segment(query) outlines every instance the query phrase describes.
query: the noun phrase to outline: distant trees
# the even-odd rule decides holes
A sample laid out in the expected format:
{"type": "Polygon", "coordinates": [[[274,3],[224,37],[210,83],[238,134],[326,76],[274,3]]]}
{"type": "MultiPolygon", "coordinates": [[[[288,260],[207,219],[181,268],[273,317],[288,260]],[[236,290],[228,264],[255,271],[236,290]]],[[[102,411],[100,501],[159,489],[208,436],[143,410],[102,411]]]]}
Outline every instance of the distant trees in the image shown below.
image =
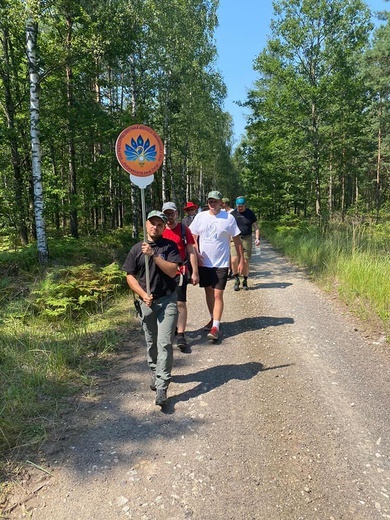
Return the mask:
{"type": "Polygon", "coordinates": [[[8,235],[13,229],[22,245],[42,233],[45,223],[50,232],[70,233],[75,238],[83,234],[133,223],[134,235],[137,231],[138,193],[132,189],[127,175],[120,169],[114,154],[115,141],[121,130],[135,122],[152,126],[164,140],[166,152],[163,174],[157,175],[147,194],[147,205],[158,207],[168,198],[174,198],[180,205],[187,198],[201,199],[210,188],[229,186],[231,170],[231,120],[221,107],[227,91],[222,79],[214,68],[215,52],[213,36],[216,25],[217,0],[135,0],[131,2],[97,0],[79,1],[8,0],[0,3],[0,226],[8,235]],[[30,102],[34,112],[34,133],[30,136],[30,102]],[[41,169],[41,191],[37,174],[38,163],[41,169]],[[26,33],[29,44],[26,53],[26,33]]]}
{"type": "Polygon", "coordinates": [[[237,160],[244,164],[244,181],[250,190],[253,203],[264,216],[271,218],[290,213],[297,215],[316,216],[322,222],[337,212],[344,216],[348,211],[362,211],[379,214],[389,203],[388,183],[389,131],[389,18],[387,13],[385,27],[377,31],[370,49],[369,38],[373,28],[367,6],[360,0],[276,0],[274,4],[274,18],[271,24],[271,35],[266,47],[257,58],[255,68],[260,75],[245,104],[252,110],[246,137],[237,152],[237,160]]]}

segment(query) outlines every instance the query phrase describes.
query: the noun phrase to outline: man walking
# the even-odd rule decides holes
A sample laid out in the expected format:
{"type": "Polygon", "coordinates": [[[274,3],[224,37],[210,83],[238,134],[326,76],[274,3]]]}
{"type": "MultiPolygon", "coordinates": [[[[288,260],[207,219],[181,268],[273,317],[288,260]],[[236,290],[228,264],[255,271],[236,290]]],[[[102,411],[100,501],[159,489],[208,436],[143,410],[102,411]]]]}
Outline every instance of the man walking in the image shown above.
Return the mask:
{"type": "Polygon", "coordinates": [[[177,301],[178,309],[177,332],[177,339],[176,343],[182,352],[186,352],[187,348],[187,341],[185,336],[185,332],[187,321],[187,291],[188,279],[190,278],[192,284],[196,286],[199,282],[199,276],[197,258],[196,252],[194,246],[194,239],[188,227],[183,224],[178,222],[178,213],[176,205],[172,202],[166,202],[163,206],[162,210],[167,219],[167,226],[163,233],[163,237],[173,241],[177,245],[181,258],[181,264],[178,269],[178,275],[179,282],[177,286],[177,301]]]}
{"type": "Polygon", "coordinates": [[[171,374],[173,363],[173,353],[172,340],[177,317],[176,277],[178,265],[181,259],[177,246],[172,242],[162,237],[166,222],[166,216],[162,212],[152,211],[147,215],[146,228],[147,235],[146,241],[135,244],[131,249],[122,268],[127,272],[127,282],[131,290],[138,295],[139,311],[145,336],[147,351],[147,361],[152,373],[150,388],[156,392],[155,404],[161,406],[167,402],[167,389],[171,380],[171,374]],[[145,259],[148,263],[150,282],[150,295],[147,290],[145,259]]]}
{"type": "MultiPolygon", "coordinates": [[[[249,262],[252,251],[252,226],[255,232],[255,244],[257,247],[260,243],[260,233],[255,214],[250,209],[246,207],[246,202],[245,197],[241,196],[236,198],[236,207],[231,214],[236,220],[241,233],[241,237],[243,245],[244,262],[243,279],[243,289],[246,290],[248,289],[249,262]]],[[[235,279],[234,290],[239,292],[240,288],[240,282],[238,266],[239,260],[232,247],[232,266],[235,279]]]]}
{"type": "Polygon", "coordinates": [[[199,247],[202,263],[199,267],[200,287],[204,287],[207,305],[210,315],[210,322],[205,326],[205,330],[209,330],[208,339],[216,341],[219,337],[220,323],[224,307],[223,294],[227,281],[229,265],[230,242],[231,236],[235,245],[239,273],[244,268],[242,244],[240,237],[240,231],[234,218],[225,211],[221,211],[222,201],[222,194],[218,191],[211,191],[208,195],[208,210],[197,214],[190,227],[196,243],[199,237],[199,247]]]}

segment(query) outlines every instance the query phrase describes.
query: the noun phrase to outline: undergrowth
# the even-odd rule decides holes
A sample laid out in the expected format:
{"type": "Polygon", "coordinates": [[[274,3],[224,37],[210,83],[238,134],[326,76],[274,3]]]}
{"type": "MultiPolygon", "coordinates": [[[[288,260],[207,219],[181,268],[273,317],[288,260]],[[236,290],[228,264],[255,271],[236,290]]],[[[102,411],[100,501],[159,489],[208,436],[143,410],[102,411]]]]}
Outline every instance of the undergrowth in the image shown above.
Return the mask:
{"type": "Polygon", "coordinates": [[[377,225],[353,222],[335,222],[323,229],[316,225],[294,219],[290,220],[286,218],[283,222],[263,222],[261,226],[262,232],[272,244],[286,255],[295,263],[308,269],[313,278],[320,282],[324,287],[332,290],[336,289],[342,300],[349,305],[350,309],[362,319],[375,322],[379,319],[382,323],[388,341],[390,341],[390,254],[390,223],[377,225]]]}
{"type": "Polygon", "coordinates": [[[17,251],[0,251],[0,457],[0,491],[9,467],[6,460],[13,459],[17,461],[19,453],[36,450],[46,437],[48,431],[59,418],[69,400],[83,389],[93,386],[97,374],[110,364],[119,345],[123,344],[126,328],[134,326],[134,318],[130,312],[132,305],[121,266],[134,241],[125,229],[109,235],[83,239],[59,239],[50,243],[50,258],[48,266],[44,269],[38,265],[36,250],[33,245],[17,251]]]}

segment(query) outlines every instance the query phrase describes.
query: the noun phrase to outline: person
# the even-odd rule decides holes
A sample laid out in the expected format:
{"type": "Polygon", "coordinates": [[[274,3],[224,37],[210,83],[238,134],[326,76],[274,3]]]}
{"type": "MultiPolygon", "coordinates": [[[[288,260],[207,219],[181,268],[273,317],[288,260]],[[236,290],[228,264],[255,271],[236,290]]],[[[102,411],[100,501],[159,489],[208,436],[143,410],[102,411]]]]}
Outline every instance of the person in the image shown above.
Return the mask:
{"type": "Polygon", "coordinates": [[[177,245],[181,258],[182,263],[179,267],[178,275],[180,282],[177,287],[177,300],[178,310],[177,333],[177,339],[176,344],[182,352],[186,352],[188,347],[185,332],[187,321],[187,292],[188,278],[190,278],[192,284],[196,286],[199,282],[199,276],[197,258],[194,246],[194,239],[188,227],[178,221],[178,213],[176,205],[172,202],[167,202],[162,206],[162,211],[167,219],[167,225],[163,233],[163,237],[173,241],[177,245]]]}
{"type": "Polygon", "coordinates": [[[189,227],[193,220],[196,214],[199,207],[198,205],[190,201],[188,201],[184,207],[183,209],[188,214],[182,219],[182,223],[186,226],[189,227]]]}
{"type": "Polygon", "coordinates": [[[227,198],[223,198],[222,201],[222,210],[227,212],[230,213],[234,210],[233,209],[230,205],[230,200],[227,198]]]}
{"type": "Polygon", "coordinates": [[[167,219],[163,212],[154,210],[147,215],[146,225],[147,239],[143,242],[139,242],[132,247],[123,265],[123,269],[127,274],[127,282],[130,288],[140,298],[135,300],[136,307],[138,308],[144,332],[147,350],[147,360],[151,373],[151,381],[150,388],[156,392],[155,405],[164,406],[167,401],[167,390],[170,382],[173,363],[173,352],[172,341],[178,313],[177,306],[176,279],[177,269],[181,259],[176,243],[162,237],[167,219]],[[147,288],[145,258],[148,262],[150,286],[150,293],[147,288]]]}
{"type": "MultiPolygon", "coordinates": [[[[260,243],[260,233],[256,217],[252,210],[246,207],[246,199],[242,196],[236,197],[236,207],[231,214],[236,220],[241,233],[241,237],[243,245],[244,258],[243,282],[242,286],[244,290],[248,290],[249,261],[252,251],[252,227],[255,232],[255,244],[257,247],[260,243]]],[[[240,290],[240,280],[238,268],[239,259],[232,248],[232,259],[233,275],[235,279],[234,288],[235,292],[240,290]]]]}
{"type": "Polygon", "coordinates": [[[223,294],[226,286],[229,266],[230,238],[232,237],[239,260],[238,265],[239,273],[243,268],[243,253],[240,232],[235,219],[229,213],[221,211],[222,201],[222,194],[218,191],[210,191],[208,195],[208,204],[209,210],[197,214],[190,226],[190,230],[194,236],[195,242],[199,239],[199,251],[202,263],[199,265],[200,287],[204,287],[206,300],[210,316],[210,322],[205,326],[205,330],[209,330],[208,339],[216,341],[219,337],[220,323],[224,307],[223,294]]]}

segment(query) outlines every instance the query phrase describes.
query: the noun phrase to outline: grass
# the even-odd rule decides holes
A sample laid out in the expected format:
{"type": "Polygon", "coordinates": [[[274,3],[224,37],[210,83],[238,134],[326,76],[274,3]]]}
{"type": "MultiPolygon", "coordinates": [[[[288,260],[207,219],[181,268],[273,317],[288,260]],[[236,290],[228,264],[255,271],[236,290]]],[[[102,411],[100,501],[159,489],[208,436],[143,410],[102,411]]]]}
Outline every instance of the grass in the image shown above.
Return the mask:
{"type": "Polygon", "coordinates": [[[33,245],[16,251],[0,251],[0,460],[0,493],[18,460],[32,457],[52,428],[60,419],[70,399],[81,392],[92,392],[98,374],[112,362],[118,346],[124,343],[126,331],[136,323],[132,313],[132,300],[129,296],[124,274],[119,268],[133,242],[128,231],[124,230],[110,235],[83,239],[59,239],[50,245],[50,263],[44,270],[37,263],[37,256],[33,245]],[[55,305],[66,300],[67,306],[55,305]]]}
{"type": "Polygon", "coordinates": [[[390,341],[390,230],[390,224],[374,226],[341,223],[333,224],[324,231],[315,226],[311,226],[306,223],[295,222],[291,224],[287,222],[282,224],[270,223],[262,223],[263,233],[272,243],[295,263],[308,269],[314,279],[328,290],[336,289],[341,299],[349,306],[352,311],[365,321],[375,323],[380,320],[388,340],[390,341]]]}

